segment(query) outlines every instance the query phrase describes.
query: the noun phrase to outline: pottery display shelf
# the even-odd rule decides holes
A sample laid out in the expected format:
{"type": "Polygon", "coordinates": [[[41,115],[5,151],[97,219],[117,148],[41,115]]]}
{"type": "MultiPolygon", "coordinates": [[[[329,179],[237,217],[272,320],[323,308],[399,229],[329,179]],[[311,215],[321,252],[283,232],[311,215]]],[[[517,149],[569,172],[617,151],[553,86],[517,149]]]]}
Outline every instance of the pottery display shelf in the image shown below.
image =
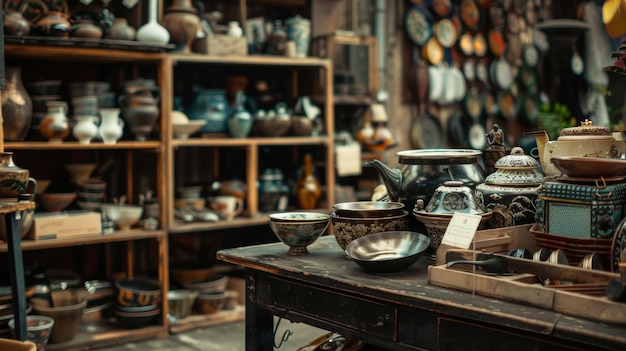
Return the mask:
{"type": "Polygon", "coordinates": [[[152,42],[144,42],[129,40],[105,39],[70,37],[66,38],[38,36],[22,36],[4,35],[5,43],[18,44],[44,45],[55,46],[82,47],[93,47],[133,51],[154,52],[160,52],[173,50],[176,46],[168,43],[164,44],[152,42]]]}

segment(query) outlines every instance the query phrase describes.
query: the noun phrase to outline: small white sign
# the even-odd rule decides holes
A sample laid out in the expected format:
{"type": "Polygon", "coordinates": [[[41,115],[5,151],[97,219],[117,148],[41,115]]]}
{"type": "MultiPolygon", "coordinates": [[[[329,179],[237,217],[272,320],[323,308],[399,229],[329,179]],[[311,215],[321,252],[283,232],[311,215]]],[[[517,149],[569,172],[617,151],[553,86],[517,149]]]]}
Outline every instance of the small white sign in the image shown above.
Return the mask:
{"type": "Polygon", "coordinates": [[[442,244],[456,247],[464,249],[469,249],[477,229],[483,216],[469,214],[455,213],[452,218],[447,228],[442,240],[442,244]]]}

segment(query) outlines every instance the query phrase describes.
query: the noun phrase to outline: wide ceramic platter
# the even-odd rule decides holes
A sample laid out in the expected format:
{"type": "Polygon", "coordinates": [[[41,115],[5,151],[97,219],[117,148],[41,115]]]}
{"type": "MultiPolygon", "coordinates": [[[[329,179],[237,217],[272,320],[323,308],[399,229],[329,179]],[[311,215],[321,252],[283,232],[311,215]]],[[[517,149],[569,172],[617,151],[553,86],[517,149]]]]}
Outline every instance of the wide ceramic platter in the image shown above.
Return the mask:
{"type": "Polygon", "coordinates": [[[562,156],[560,157],[552,157],[551,160],[554,165],[564,174],[570,177],[583,178],[591,178],[612,177],[623,176],[626,169],[626,160],[611,158],[588,157],[570,156],[562,156]]]}

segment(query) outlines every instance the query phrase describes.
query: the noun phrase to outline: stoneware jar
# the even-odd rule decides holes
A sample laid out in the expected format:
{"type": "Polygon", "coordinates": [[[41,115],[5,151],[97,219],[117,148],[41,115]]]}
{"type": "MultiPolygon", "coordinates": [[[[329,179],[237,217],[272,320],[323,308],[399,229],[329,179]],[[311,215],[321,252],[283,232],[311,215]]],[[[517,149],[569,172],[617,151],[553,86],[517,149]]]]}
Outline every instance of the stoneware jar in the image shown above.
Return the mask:
{"type": "Polygon", "coordinates": [[[24,140],[30,126],[32,115],[32,101],[22,82],[20,67],[6,67],[5,75],[5,88],[1,93],[1,99],[4,136],[4,141],[20,141],[24,140]]]}
{"type": "Polygon", "coordinates": [[[201,28],[200,22],[200,18],[197,13],[199,11],[193,7],[190,0],[175,0],[173,4],[166,9],[163,18],[162,24],[168,31],[170,35],[170,43],[176,45],[176,51],[187,53],[191,53],[191,46],[195,39],[204,35],[201,28]]]}
{"type": "Polygon", "coordinates": [[[535,202],[539,187],[543,179],[543,174],[537,171],[539,164],[535,159],[525,154],[522,148],[514,147],[510,154],[499,159],[495,164],[496,171],[486,177],[485,182],[476,187],[477,194],[488,209],[505,212],[500,214],[505,216],[502,226],[527,224],[535,223],[536,210],[535,202]]]}
{"type": "Polygon", "coordinates": [[[113,24],[106,32],[106,37],[110,39],[123,40],[134,40],[136,35],[136,29],[129,25],[126,18],[116,17],[113,24]]]}
{"type": "Polygon", "coordinates": [[[23,169],[14,164],[12,152],[0,152],[0,199],[13,199],[17,198],[19,193],[26,189],[29,182],[29,172],[27,169],[23,169]]]}

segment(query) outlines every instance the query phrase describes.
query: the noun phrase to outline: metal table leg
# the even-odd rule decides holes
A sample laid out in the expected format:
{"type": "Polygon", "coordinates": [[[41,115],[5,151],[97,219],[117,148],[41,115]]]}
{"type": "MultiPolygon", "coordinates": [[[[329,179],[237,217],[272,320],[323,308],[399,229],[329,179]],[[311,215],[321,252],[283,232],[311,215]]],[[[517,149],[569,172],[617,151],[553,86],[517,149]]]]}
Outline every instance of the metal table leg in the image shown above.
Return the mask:
{"type": "Polygon", "coordinates": [[[21,247],[21,241],[19,229],[20,211],[3,214],[5,217],[5,227],[7,235],[7,240],[9,261],[9,265],[11,288],[13,307],[13,313],[15,321],[15,339],[22,341],[26,340],[27,333],[26,316],[25,311],[27,306],[26,302],[23,257],[21,247]]]}

